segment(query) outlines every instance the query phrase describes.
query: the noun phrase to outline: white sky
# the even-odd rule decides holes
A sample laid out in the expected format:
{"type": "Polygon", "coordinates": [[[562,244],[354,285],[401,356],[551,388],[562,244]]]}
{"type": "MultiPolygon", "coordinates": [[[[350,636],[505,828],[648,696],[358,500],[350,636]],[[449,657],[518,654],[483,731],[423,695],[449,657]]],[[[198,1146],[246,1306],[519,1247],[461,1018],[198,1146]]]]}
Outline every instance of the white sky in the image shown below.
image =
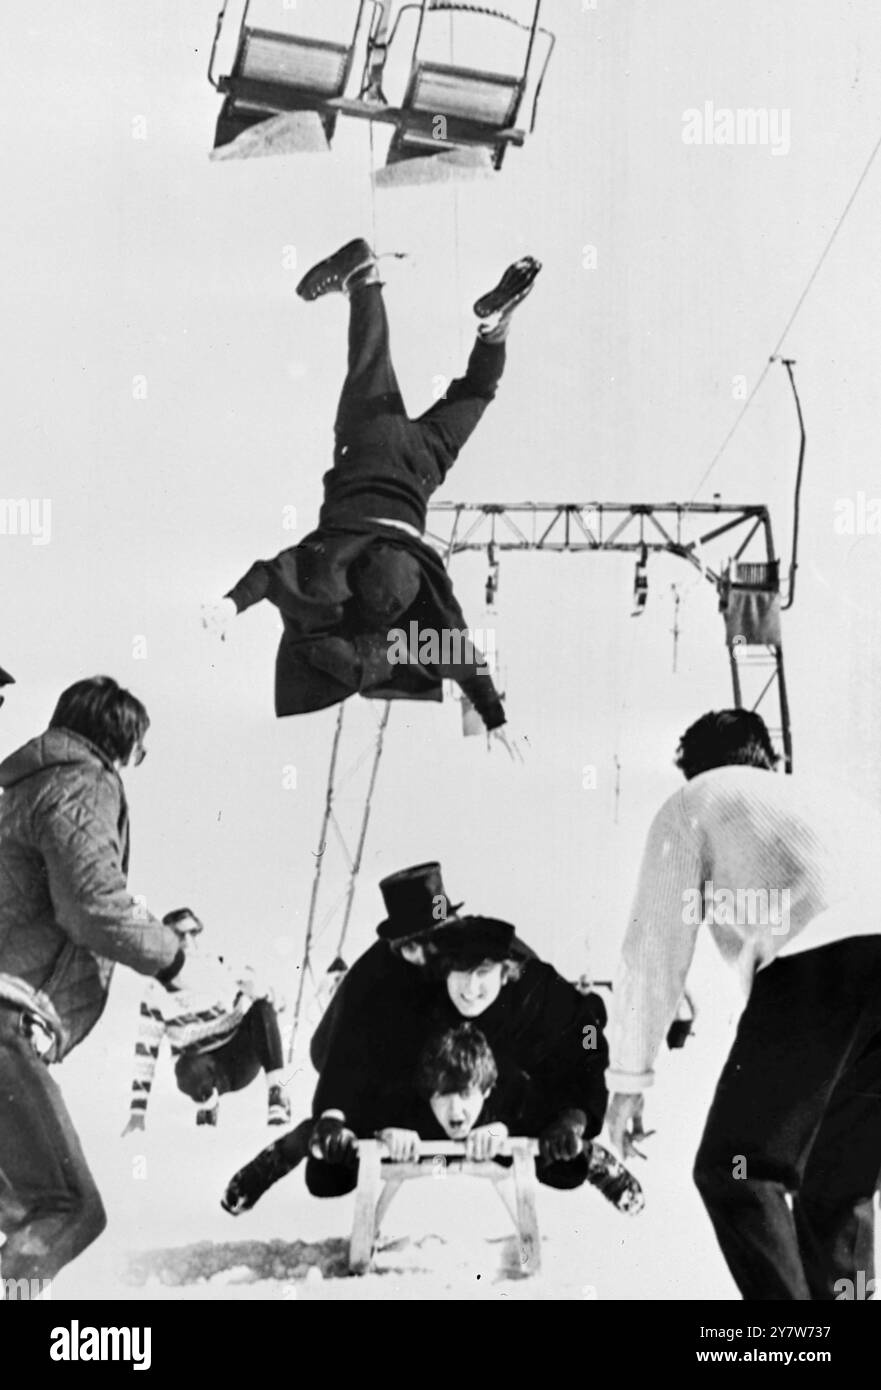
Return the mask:
{"type": "MultiPolygon", "coordinates": [[[[277,618],[268,605],[240,620],[227,647],[212,647],[199,628],[199,603],[226,590],[256,557],[269,557],[314,526],[344,360],[344,304],[301,305],[292,288],[309,263],[361,232],[414,258],[389,268],[387,296],[399,374],[413,414],[430,403],[434,378],[460,370],[471,338],[470,303],[514,256],[532,251],[546,268],[515,326],[500,396],[439,496],[453,500],[688,500],[737,412],[733,379],[756,380],[881,130],[881,14],[872,0],[695,0],[548,1],[547,21],[559,35],[535,135],[493,181],[369,194],[367,127],[343,131],[333,156],[209,163],[217,100],[204,78],[215,13],[214,1],[44,0],[9,10],[1,91],[4,170],[0,311],[6,326],[3,496],[52,499],[52,543],[0,535],[0,582],[5,599],[0,660],[18,678],[1,716],[4,753],[44,727],[57,693],[77,677],[108,670],[144,698],[153,718],[149,760],[132,784],[133,885],[158,911],[191,902],[232,946],[270,966],[291,994],[308,901],[334,713],[276,722],[271,709],[277,618]],[[683,111],[705,103],[790,111],[791,150],[684,145],[683,111]],[[285,506],[297,507],[298,533],[281,529],[285,506]],[[297,766],[297,791],[282,789],[285,766],[297,766]],[[597,247],[597,269],[583,269],[584,246],[597,247]],[[146,377],[147,399],[132,398],[137,376],[146,377]]],[[[482,560],[458,561],[453,576],[472,627],[494,623],[506,670],[510,721],[532,739],[525,768],[460,737],[458,705],[394,707],[352,930],[352,947],[366,946],[382,913],[376,879],[417,859],[440,857],[451,894],[472,908],[511,917],[528,940],[567,970],[612,967],[648,819],[678,779],[670,764],[679,732],[707,708],[731,703],[722,623],[711,588],[692,588],[685,606],[678,675],[671,675],[671,581],[691,578],[675,561],[650,564],[650,604],[640,621],[629,618],[633,562],[613,556],[503,557],[497,616],[486,619],[482,560]],[[612,757],[623,762],[621,820],[612,823],[612,757]],[[586,764],[598,768],[597,790],[582,788],[586,764]]],[[[843,770],[871,795],[879,791],[876,717],[879,539],[835,534],[835,499],[879,494],[879,160],[785,345],[795,359],[808,430],[799,588],[784,630],[797,770],[843,770]]],[[[770,505],[781,556],[787,562],[797,435],[789,384],[776,366],[701,495],[770,505]]],[[[371,710],[351,704],[350,722],[366,731],[371,710]]],[[[317,945],[319,965],[335,952],[330,939],[317,945]]]]}

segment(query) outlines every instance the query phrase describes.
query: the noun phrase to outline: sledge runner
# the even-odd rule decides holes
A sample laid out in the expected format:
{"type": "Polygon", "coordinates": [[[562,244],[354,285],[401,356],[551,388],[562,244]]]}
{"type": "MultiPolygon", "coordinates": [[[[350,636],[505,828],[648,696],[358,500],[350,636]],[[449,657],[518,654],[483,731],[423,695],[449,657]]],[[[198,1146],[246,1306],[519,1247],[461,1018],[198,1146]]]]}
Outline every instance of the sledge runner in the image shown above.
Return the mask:
{"type": "Polygon", "coordinates": [[[122,1136],[146,1128],[146,1113],[162,1040],[168,1037],[178,1088],[197,1103],[196,1125],[217,1125],[220,1094],[247,1088],[262,1070],[266,1079],[269,1125],[281,1125],[290,1122],[290,1102],[283,1089],[283,1048],[275,1010],[267,989],[261,990],[250,972],[235,973],[218,957],[199,947],[198,940],[205,927],[191,910],[183,907],[164,916],[163,923],[174,930],[188,959],[199,958],[203,967],[198,990],[182,990],[168,998],[151,983],[142,998],[129,1119],[122,1136]]]}
{"type": "Polygon", "coordinates": [[[388,327],[377,260],[368,243],[358,238],[312,268],[298,285],[298,294],[309,302],[329,293],[344,293],[349,301],[348,369],[335,422],[334,466],[324,476],[324,501],[316,530],[272,561],[257,561],[221,602],[203,616],[203,625],[224,635],[228,618],[265,598],[279,608],[284,626],[276,663],[275,708],[279,717],[319,710],[358,694],[371,698],[442,699],[442,680],[455,679],[488,728],[504,742],[505,711],[484,659],[474,646],[441,558],[424,541],[428,500],[443,481],[494,396],[504,368],[507,338],[513,311],[529,293],[541,266],[530,256],[510,265],[497,286],[474,304],[480,323],[465,375],[451,383],[445,396],[415,420],[407,416],[390,355],[388,327]],[[400,633],[424,636],[417,649],[401,640],[400,633]]]}

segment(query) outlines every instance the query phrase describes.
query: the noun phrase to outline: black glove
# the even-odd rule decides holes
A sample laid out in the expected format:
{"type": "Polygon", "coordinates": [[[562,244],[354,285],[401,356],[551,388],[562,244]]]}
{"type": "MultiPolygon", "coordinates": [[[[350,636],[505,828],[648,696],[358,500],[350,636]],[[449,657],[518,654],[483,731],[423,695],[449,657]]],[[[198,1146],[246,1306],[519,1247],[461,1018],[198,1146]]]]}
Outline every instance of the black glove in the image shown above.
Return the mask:
{"type": "Polygon", "coordinates": [[[545,1163],[556,1161],[571,1161],[581,1154],[584,1135],[587,1125],[587,1117],[583,1111],[575,1109],[564,1112],[541,1132],[539,1138],[540,1154],[545,1163]]]}
{"type": "Polygon", "coordinates": [[[323,1116],[316,1122],[310,1138],[309,1147],[312,1156],[331,1164],[353,1164],[357,1158],[356,1135],[343,1121],[335,1117],[323,1116]]]}

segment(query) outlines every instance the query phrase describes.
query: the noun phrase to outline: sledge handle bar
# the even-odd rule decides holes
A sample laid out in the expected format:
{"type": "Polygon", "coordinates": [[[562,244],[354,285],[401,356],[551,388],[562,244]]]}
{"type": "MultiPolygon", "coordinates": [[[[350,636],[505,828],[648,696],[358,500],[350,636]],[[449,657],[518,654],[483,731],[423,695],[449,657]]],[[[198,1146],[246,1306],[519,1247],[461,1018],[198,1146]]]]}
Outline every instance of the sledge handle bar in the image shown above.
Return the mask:
{"type": "MultiPolygon", "coordinates": [[[[422,1141],[420,1145],[418,1161],[439,1157],[466,1158],[466,1140],[446,1140],[444,1141],[422,1141]]],[[[525,1148],[530,1155],[537,1155],[539,1151],[538,1139],[522,1137],[508,1137],[497,1150],[498,1157],[511,1157],[515,1149],[521,1150],[525,1148]]],[[[389,1156],[387,1146],[379,1141],[366,1141],[375,1144],[381,1158],[386,1160],[389,1156]]],[[[359,1141],[358,1147],[365,1141],[359,1141]]]]}

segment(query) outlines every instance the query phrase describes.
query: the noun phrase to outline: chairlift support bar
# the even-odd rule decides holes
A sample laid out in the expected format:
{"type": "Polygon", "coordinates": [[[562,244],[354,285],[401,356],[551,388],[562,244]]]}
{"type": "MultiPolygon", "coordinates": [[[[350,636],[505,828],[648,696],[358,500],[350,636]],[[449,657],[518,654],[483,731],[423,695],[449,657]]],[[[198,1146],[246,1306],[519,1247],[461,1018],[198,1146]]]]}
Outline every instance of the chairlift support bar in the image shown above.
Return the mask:
{"type": "Polygon", "coordinates": [[[287,1053],[288,1063],[293,1059],[302,1013],[306,974],[310,973],[313,947],[334,919],[341,916],[336,955],[341,956],[349,926],[371,813],[378,771],[391,709],[390,702],[385,701],[368,743],[362,742],[359,754],[353,758],[347,746],[344,756],[342,750],[346,703],[341,704],[338,711],[328,771],[318,850],[316,854],[302,960],[287,1053]],[[331,828],[344,865],[346,885],[342,894],[334,900],[319,921],[320,888],[331,828]],[[340,793],[370,759],[366,788],[358,790],[360,807],[354,826],[341,823],[340,793]],[[346,765],[341,766],[341,755],[347,759],[346,765]]]}
{"type": "MultiPolygon", "coordinates": [[[[454,517],[452,553],[485,549],[491,539],[499,550],[545,550],[549,552],[613,551],[634,552],[646,547],[650,553],[671,553],[687,561],[715,586],[722,574],[702,565],[697,552],[708,544],[749,524],[748,535],[738,538],[738,548],[731,557],[739,560],[759,529],[764,535],[767,562],[775,560],[770,515],[765,505],[709,503],[633,503],[599,502],[570,503],[532,502],[504,504],[440,502],[428,507],[431,518],[454,517]],[[526,516],[533,518],[532,537],[527,536],[516,522],[526,516]],[[460,521],[474,517],[464,535],[458,534],[460,521]],[[702,529],[710,517],[720,517],[718,524],[702,529]],[[536,522],[544,526],[540,536],[535,536],[536,522]],[[498,522],[507,528],[508,535],[499,533],[498,522]],[[607,519],[614,519],[613,530],[607,531],[607,519]],[[690,534],[692,520],[697,534],[690,534]],[[572,534],[576,528],[581,540],[572,534]]],[[[427,533],[446,547],[452,543],[440,530],[427,533]]]]}

